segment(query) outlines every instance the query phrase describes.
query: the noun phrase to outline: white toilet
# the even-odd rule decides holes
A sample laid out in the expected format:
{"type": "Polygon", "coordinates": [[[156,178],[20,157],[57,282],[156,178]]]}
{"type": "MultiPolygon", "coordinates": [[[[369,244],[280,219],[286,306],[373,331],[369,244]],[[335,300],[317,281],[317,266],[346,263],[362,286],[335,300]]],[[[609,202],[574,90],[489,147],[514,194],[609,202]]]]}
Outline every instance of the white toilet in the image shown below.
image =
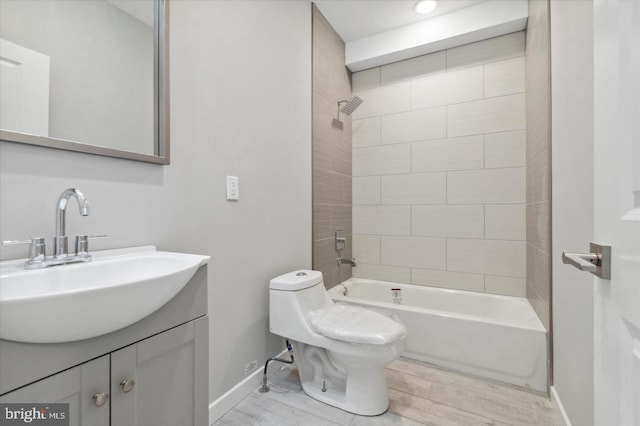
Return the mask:
{"type": "Polygon", "coordinates": [[[389,404],[384,369],[387,364],[398,357],[403,352],[406,329],[400,322],[380,313],[355,306],[334,303],[326,292],[321,271],[301,270],[279,276],[270,281],[270,332],[292,340],[303,390],[311,397],[349,412],[362,415],[377,415],[385,412],[389,404]]]}

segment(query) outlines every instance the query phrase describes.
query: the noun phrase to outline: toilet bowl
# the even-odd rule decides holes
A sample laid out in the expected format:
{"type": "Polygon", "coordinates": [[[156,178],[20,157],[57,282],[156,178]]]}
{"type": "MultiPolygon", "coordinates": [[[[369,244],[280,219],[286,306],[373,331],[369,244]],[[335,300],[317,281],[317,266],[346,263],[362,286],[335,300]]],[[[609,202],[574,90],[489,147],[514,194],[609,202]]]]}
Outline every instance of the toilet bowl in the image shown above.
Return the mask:
{"type": "Polygon", "coordinates": [[[398,320],[386,315],[359,307],[343,304],[335,304],[325,290],[321,271],[301,270],[279,276],[270,281],[270,332],[291,339],[296,356],[302,387],[306,394],[320,401],[353,413],[363,415],[377,415],[386,411],[389,403],[384,371],[386,365],[403,353],[406,328],[398,320]]]}

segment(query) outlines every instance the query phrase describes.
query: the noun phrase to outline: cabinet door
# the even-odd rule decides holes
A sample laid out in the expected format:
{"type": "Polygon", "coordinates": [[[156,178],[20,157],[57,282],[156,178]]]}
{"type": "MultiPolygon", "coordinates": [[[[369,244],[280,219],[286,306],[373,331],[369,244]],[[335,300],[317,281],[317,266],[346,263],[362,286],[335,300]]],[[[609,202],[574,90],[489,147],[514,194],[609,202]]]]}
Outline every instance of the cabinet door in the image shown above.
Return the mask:
{"type": "Polygon", "coordinates": [[[204,317],[169,330],[122,349],[111,354],[112,425],[125,426],[199,426],[208,424],[208,317],[204,317]]]}
{"type": "Polygon", "coordinates": [[[70,426],[109,426],[109,404],[107,399],[101,407],[96,406],[92,396],[106,392],[108,398],[109,386],[109,355],[99,358],[41,380],[0,397],[0,403],[69,403],[69,416],[70,426]]]}

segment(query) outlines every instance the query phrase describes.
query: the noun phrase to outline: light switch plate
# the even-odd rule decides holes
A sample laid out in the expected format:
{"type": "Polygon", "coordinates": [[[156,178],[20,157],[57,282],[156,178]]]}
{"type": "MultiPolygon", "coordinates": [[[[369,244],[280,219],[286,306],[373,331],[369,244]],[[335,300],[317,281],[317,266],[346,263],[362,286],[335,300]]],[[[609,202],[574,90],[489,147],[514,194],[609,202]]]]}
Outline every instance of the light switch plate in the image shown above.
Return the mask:
{"type": "Polygon", "coordinates": [[[226,196],[227,200],[239,200],[239,178],[235,176],[227,176],[226,179],[227,179],[226,184],[227,194],[226,196]]]}

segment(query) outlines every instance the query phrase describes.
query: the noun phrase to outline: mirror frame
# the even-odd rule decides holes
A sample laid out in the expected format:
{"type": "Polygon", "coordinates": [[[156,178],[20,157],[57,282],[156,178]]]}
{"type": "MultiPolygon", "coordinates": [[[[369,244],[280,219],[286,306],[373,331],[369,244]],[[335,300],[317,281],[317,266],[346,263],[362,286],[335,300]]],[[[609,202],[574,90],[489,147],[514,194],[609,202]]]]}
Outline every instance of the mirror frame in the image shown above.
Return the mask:
{"type": "Polygon", "coordinates": [[[154,29],[154,155],[145,154],[116,149],[69,140],[39,136],[5,130],[0,130],[0,141],[7,142],[13,142],[104,156],[157,164],[170,165],[169,88],[169,0],[154,0],[154,14],[158,24],[154,29]]]}

